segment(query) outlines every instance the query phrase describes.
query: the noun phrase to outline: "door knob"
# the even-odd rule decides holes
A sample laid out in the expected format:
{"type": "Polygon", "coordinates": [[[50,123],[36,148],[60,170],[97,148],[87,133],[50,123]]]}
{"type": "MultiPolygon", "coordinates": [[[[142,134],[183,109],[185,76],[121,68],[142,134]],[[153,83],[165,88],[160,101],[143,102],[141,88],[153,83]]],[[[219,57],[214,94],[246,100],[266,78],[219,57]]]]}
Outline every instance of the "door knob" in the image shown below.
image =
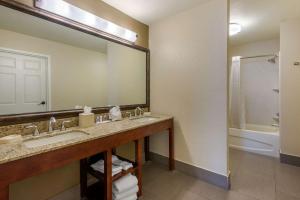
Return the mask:
{"type": "Polygon", "coordinates": [[[40,105],[45,105],[46,103],[47,102],[43,101],[38,104],[40,105]]]}

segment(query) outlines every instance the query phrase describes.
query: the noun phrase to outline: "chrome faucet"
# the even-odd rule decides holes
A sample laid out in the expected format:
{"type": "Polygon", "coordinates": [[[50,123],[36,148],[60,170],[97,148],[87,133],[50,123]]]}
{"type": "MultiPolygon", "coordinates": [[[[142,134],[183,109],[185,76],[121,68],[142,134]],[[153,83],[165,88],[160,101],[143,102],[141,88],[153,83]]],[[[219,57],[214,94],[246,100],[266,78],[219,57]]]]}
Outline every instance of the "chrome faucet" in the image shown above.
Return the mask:
{"type": "Polygon", "coordinates": [[[38,126],[34,125],[29,125],[31,126],[27,126],[26,129],[33,129],[34,128],[33,136],[37,136],[41,134],[40,133],[38,129],[38,126]]]}
{"type": "Polygon", "coordinates": [[[49,121],[49,132],[53,132],[54,130],[54,124],[56,123],[56,119],[53,117],[51,117],[49,121]]]}
{"type": "Polygon", "coordinates": [[[66,121],[64,121],[62,122],[61,131],[65,131],[66,130],[65,123],[70,123],[72,121],[68,120],[66,121]]]}
{"type": "Polygon", "coordinates": [[[138,106],[135,110],[135,117],[140,116],[144,115],[143,114],[143,109],[139,107],[138,106]],[[137,113],[139,110],[139,115],[137,115],[137,113]]]}

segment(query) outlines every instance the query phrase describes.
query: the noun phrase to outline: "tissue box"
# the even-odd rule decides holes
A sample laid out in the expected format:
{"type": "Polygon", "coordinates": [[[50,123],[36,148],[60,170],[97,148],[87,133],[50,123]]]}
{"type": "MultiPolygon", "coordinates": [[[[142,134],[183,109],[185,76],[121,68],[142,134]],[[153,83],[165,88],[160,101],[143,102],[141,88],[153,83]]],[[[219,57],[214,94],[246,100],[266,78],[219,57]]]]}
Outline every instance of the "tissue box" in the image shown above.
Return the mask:
{"type": "Polygon", "coordinates": [[[95,118],[94,113],[84,114],[86,113],[83,113],[79,114],[79,127],[81,128],[85,128],[95,126],[95,118]]]}

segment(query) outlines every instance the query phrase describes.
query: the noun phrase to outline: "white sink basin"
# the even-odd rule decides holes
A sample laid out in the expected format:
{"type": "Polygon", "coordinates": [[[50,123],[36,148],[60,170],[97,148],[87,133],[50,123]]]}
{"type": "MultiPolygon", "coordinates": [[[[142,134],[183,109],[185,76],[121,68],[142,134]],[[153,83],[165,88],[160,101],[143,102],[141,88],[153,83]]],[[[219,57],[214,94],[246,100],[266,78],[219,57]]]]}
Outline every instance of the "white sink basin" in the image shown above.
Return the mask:
{"type": "Polygon", "coordinates": [[[158,119],[157,117],[152,117],[148,116],[150,117],[145,116],[145,117],[138,118],[134,118],[130,119],[133,120],[137,122],[141,122],[141,123],[154,121],[158,119]]]}
{"type": "Polygon", "coordinates": [[[55,135],[48,135],[38,138],[29,139],[29,140],[23,142],[24,146],[28,148],[33,148],[40,147],[45,145],[54,144],[60,142],[62,142],[78,138],[86,135],[88,134],[83,132],[77,131],[72,131],[64,133],[55,135]]]}

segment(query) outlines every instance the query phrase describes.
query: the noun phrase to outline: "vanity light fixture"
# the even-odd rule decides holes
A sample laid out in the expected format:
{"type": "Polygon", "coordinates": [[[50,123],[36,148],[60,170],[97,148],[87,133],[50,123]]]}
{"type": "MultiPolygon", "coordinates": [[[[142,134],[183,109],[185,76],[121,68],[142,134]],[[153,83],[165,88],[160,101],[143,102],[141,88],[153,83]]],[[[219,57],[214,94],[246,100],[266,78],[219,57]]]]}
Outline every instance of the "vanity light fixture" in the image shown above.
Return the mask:
{"type": "Polygon", "coordinates": [[[229,28],[229,35],[232,36],[237,34],[241,32],[242,30],[242,25],[237,23],[230,23],[229,28]]]}
{"type": "Polygon", "coordinates": [[[36,7],[47,11],[61,16],[72,20],[91,27],[118,37],[134,43],[137,39],[137,33],[117,25],[109,21],[99,17],[91,13],[77,7],[66,2],[62,0],[35,0],[35,5],[36,7]]]}

